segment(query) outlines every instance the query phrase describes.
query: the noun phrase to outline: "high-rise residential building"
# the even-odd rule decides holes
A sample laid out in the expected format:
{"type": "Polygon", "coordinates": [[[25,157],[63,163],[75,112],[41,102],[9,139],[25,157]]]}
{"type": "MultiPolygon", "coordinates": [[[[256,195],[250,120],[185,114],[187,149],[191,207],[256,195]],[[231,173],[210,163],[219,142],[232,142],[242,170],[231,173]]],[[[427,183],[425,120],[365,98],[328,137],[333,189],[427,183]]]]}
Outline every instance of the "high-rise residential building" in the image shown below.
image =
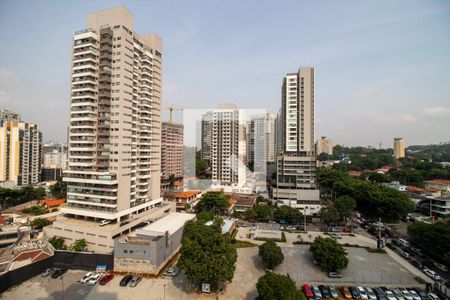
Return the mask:
{"type": "Polygon", "coordinates": [[[398,159],[405,157],[405,143],[403,138],[394,138],[394,156],[397,160],[398,159]]]}
{"type": "Polygon", "coordinates": [[[316,141],[316,155],[321,155],[319,154],[325,153],[329,155],[333,155],[333,140],[324,136],[322,137],[316,141]]]}
{"type": "Polygon", "coordinates": [[[19,186],[36,184],[40,181],[42,154],[41,156],[42,144],[42,134],[39,130],[36,124],[29,123],[18,121],[9,121],[5,120],[0,126],[0,181],[7,181],[19,186]]]}
{"type": "Polygon", "coordinates": [[[67,184],[67,203],[61,210],[64,216],[56,220],[51,227],[46,229],[46,234],[64,237],[70,241],[80,238],[86,239],[88,248],[100,252],[111,252],[114,244],[113,238],[139,223],[142,219],[152,213],[154,208],[162,202],[160,195],[160,154],[162,75],[162,39],[156,34],[139,35],[134,30],[134,19],[132,13],[122,6],[88,14],[87,28],[76,32],[73,38],[72,52],[71,100],[69,135],[68,166],[63,179],[67,184]],[[109,224],[105,226],[98,225],[102,221],[109,224]]]}
{"type": "Polygon", "coordinates": [[[210,167],[211,159],[211,132],[212,134],[211,127],[211,119],[212,114],[209,112],[202,116],[201,125],[201,156],[202,160],[206,163],[207,167],[210,167]]]}
{"type": "Polygon", "coordinates": [[[320,195],[317,184],[316,177],[316,163],[314,139],[314,68],[308,67],[302,67],[295,73],[289,73],[283,78],[282,91],[281,121],[282,131],[282,152],[277,158],[277,186],[273,191],[273,196],[279,204],[287,205],[301,209],[306,214],[312,214],[317,213],[320,209],[320,195]]]}
{"type": "Polygon", "coordinates": [[[183,130],[183,125],[169,122],[162,122],[161,147],[161,179],[167,181],[172,174],[175,178],[179,179],[183,177],[183,167],[184,169],[183,160],[184,151],[183,130]]]}
{"type": "MultiPolygon", "coordinates": [[[[266,163],[274,162],[276,159],[275,127],[276,119],[274,115],[267,113],[266,114],[253,116],[248,125],[247,130],[247,161],[252,164],[264,164],[264,168],[266,163]]],[[[255,168],[258,169],[262,168],[255,168]]]]}
{"type": "Polygon", "coordinates": [[[275,122],[275,152],[275,156],[277,156],[282,153],[283,145],[283,128],[281,114],[281,109],[280,109],[277,114],[275,122]]]}
{"type": "Polygon", "coordinates": [[[245,166],[246,156],[245,113],[232,104],[224,104],[215,109],[207,112],[202,119],[202,129],[208,128],[208,132],[203,131],[202,134],[211,137],[203,143],[207,145],[209,154],[212,174],[212,181],[214,186],[231,187],[240,188],[246,184],[246,170],[245,166]]]}
{"type": "Polygon", "coordinates": [[[53,143],[43,144],[43,156],[42,177],[42,181],[55,181],[61,179],[63,171],[67,168],[67,145],[63,144],[53,143]]]}
{"type": "Polygon", "coordinates": [[[20,121],[20,117],[19,114],[9,111],[5,109],[1,109],[0,112],[0,125],[7,121],[20,121]]]}

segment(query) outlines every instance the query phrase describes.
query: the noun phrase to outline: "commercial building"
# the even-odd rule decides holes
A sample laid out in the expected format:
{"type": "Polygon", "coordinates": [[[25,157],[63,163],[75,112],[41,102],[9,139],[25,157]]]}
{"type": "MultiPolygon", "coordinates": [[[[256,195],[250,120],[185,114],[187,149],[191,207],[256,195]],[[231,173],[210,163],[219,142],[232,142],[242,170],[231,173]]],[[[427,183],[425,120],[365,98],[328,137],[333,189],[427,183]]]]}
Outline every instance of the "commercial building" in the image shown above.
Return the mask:
{"type": "Polygon", "coordinates": [[[184,152],[183,143],[183,125],[167,122],[162,122],[161,145],[161,180],[168,181],[172,174],[177,180],[183,177],[183,150],[184,152]]]}
{"type": "Polygon", "coordinates": [[[401,183],[397,181],[393,181],[388,183],[383,183],[380,185],[387,187],[403,192],[406,191],[407,186],[405,185],[399,184],[401,183]]]}
{"type": "Polygon", "coordinates": [[[316,175],[316,161],[314,139],[314,68],[308,67],[302,67],[295,73],[289,73],[283,78],[282,91],[281,119],[282,133],[282,152],[277,158],[277,179],[276,188],[273,189],[273,197],[278,203],[301,209],[304,214],[314,214],[319,212],[320,208],[320,195],[317,184],[316,175]]]}
{"type": "Polygon", "coordinates": [[[64,180],[67,184],[67,203],[61,209],[63,215],[46,229],[46,234],[51,236],[56,235],[69,239],[86,238],[89,251],[110,252],[113,247],[112,237],[119,235],[149,216],[162,202],[160,195],[160,154],[162,75],[162,39],[156,34],[140,35],[134,32],[134,22],[132,13],[122,6],[96,12],[88,15],[87,28],[76,32],[72,43],[71,110],[69,136],[68,168],[64,173],[64,180]],[[109,226],[99,226],[100,220],[109,220],[109,226]]]}
{"type": "Polygon", "coordinates": [[[206,147],[204,152],[210,159],[213,186],[218,188],[223,187],[225,191],[239,190],[246,185],[246,176],[247,174],[245,165],[246,159],[245,115],[243,110],[239,110],[235,105],[230,104],[219,105],[219,108],[209,111],[202,117],[202,129],[210,130],[207,132],[202,132],[202,134],[211,137],[204,141],[206,147]],[[209,122],[209,124],[204,123],[209,122]]]}
{"type": "Polygon", "coordinates": [[[40,182],[42,154],[41,156],[42,144],[42,134],[36,124],[29,123],[18,121],[12,121],[5,119],[0,126],[0,181],[12,182],[12,184],[18,186],[35,184],[40,182]]]}
{"type": "Polygon", "coordinates": [[[422,199],[421,204],[420,202],[419,206],[422,207],[424,213],[425,213],[429,212],[431,216],[434,216],[438,218],[448,218],[450,215],[450,193],[444,193],[439,196],[434,197],[432,196],[428,196],[422,199]],[[430,210],[430,206],[431,204],[431,208],[430,210]]]}
{"type": "Polygon", "coordinates": [[[317,140],[316,145],[316,155],[319,155],[323,153],[330,155],[333,155],[333,140],[324,136],[317,140]]]}
{"type": "Polygon", "coordinates": [[[115,240],[114,255],[114,272],[127,272],[147,274],[158,274],[164,267],[178,252],[181,247],[181,240],[184,228],[186,222],[195,218],[195,214],[179,213],[172,213],[159,220],[122,237],[115,240]]]}
{"type": "Polygon", "coordinates": [[[398,159],[405,157],[405,143],[403,139],[404,138],[394,138],[394,156],[397,160],[398,159]]]}

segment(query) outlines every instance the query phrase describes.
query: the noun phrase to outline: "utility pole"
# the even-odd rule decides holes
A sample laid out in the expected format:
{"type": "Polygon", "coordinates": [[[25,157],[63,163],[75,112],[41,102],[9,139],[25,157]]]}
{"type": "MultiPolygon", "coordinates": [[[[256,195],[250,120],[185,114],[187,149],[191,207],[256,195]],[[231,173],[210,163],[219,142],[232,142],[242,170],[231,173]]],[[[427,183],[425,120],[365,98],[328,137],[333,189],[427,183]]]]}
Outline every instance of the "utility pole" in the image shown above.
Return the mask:
{"type": "Polygon", "coordinates": [[[62,288],[62,299],[64,300],[65,299],[64,292],[64,282],[63,281],[64,275],[61,276],[62,288]]]}

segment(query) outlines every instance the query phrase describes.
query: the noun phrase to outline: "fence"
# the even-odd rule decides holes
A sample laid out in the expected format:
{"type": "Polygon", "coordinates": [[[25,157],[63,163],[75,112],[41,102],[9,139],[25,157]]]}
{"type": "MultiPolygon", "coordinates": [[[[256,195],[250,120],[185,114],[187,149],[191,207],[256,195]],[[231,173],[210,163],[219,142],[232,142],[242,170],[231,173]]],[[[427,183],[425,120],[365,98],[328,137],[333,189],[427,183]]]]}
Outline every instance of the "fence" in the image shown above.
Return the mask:
{"type": "Polygon", "coordinates": [[[107,254],[100,254],[77,252],[59,251],[55,251],[53,256],[8,272],[0,276],[0,294],[12,286],[19,284],[43,272],[47,268],[52,266],[63,267],[73,269],[94,270],[97,265],[106,265],[108,270],[113,270],[114,266],[114,256],[107,254]]]}

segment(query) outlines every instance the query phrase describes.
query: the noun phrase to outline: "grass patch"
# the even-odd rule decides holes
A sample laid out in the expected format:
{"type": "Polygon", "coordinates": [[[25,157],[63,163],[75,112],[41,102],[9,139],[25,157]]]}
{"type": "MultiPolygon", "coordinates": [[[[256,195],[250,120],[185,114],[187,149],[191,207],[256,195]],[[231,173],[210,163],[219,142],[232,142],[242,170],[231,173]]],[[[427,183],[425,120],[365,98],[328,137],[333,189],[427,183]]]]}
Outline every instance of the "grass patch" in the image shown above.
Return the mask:
{"type": "Polygon", "coordinates": [[[236,244],[235,242],[234,245],[236,248],[246,248],[259,246],[257,244],[247,241],[236,240],[236,244]]]}
{"type": "Polygon", "coordinates": [[[414,279],[420,284],[425,284],[427,283],[426,280],[425,281],[422,277],[418,276],[415,276],[414,279]]]}
{"type": "Polygon", "coordinates": [[[375,253],[386,254],[386,251],[384,249],[380,249],[374,248],[366,247],[366,250],[370,253],[375,253]]]}

